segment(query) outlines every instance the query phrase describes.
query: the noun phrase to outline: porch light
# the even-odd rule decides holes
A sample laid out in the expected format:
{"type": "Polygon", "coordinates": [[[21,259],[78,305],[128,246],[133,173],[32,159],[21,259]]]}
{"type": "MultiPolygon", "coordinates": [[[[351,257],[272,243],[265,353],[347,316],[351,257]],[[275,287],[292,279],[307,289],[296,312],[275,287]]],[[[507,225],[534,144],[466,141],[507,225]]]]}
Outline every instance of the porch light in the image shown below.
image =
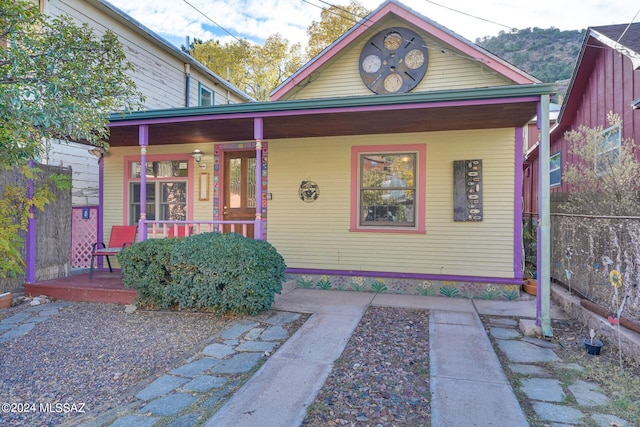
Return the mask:
{"type": "Polygon", "coordinates": [[[195,161],[200,167],[202,169],[206,169],[206,164],[202,163],[201,162],[202,158],[204,154],[201,150],[197,149],[191,153],[191,155],[195,161]]]}

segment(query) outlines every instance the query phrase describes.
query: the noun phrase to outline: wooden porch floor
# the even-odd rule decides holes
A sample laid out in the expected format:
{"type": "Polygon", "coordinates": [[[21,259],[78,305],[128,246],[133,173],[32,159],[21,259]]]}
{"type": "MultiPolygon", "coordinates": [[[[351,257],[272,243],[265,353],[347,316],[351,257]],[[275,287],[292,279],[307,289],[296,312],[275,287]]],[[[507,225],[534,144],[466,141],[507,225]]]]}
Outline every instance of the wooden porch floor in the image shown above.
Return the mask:
{"type": "Polygon", "coordinates": [[[137,295],[136,291],[132,289],[126,289],[123,284],[120,276],[120,272],[116,270],[112,273],[108,271],[94,271],[93,278],[89,279],[88,273],[73,275],[68,277],[44,281],[33,284],[24,284],[24,290],[25,296],[33,296],[46,295],[60,300],[71,301],[112,303],[119,304],[133,304],[137,295]]]}

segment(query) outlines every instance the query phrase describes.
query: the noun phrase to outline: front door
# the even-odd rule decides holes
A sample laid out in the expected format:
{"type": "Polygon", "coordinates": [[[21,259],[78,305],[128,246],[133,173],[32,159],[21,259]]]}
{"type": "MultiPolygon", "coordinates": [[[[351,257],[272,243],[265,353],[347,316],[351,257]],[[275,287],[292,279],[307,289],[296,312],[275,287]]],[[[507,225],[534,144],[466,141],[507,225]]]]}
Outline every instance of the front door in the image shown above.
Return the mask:
{"type": "MultiPolygon", "coordinates": [[[[254,150],[250,151],[226,152],[224,156],[224,189],[223,220],[255,220],[256,210],[256,154],[254,150]]],[[[247,226],[247,236],[254,238],[254,226],[251,224],[247,226]]],[[[235,225],[235,232],[243,235],[243,229],[241,225],[235,225]]],[[[225,233],[233,231],[231,225],[225,225],[224,229],[225,233]]]]}

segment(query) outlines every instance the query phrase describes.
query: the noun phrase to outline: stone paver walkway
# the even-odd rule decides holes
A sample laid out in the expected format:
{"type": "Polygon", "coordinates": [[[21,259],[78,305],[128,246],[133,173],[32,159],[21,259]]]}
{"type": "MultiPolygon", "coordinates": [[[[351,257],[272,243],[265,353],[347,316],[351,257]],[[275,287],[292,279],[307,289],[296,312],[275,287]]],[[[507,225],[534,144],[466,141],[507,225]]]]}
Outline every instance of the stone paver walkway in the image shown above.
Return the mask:
{"type": "Polygon", "coordinates": [[[26,309],[0,320],[0,343],[20,337],[25,335],[33,329],[36,324],[47,320],[53,315],[57,314],[59,310],[70,304],[67,302],[59,301],[32,306],[26,309]]]}
{"type": "Polygon", "coordinates": [[[290,337],[284,326],[300,318],[300,313],[284,312],[272,312],[268,318],[257,320],[241,320],[231,325],[212,338],[211,343],[200,352],[180,366],[162,374],[152,382],[139,390],[135,395],[136,400],[126,407],[122,407],[85,422],[80,426],[87,427],[107,425],[114,427],[149,427],[154,425],[171,426],[189,426],[204,422],[218,406],[232,395],[244,380],[242,375],[251,372],[262,361],[290,337]]]}
{"type": "Polygon", "coordinates": [[[586,408],[607,405],[609,401],[607,396],[601,393],[597,384],[580,380],[573,381],[569,384],[564,384],[548,369],[544,368],[545,363],[554,364],[557,368],[575,370],[585,369],[577,364],[565,364],[554,351],[556,344],[534,338],[524,336],[518,329],[519,325],[515,320],[493,317],[489,319],[490,334],[509,361],[508,368],[513,372],[520,375],[521,390],[529,399],[536,414],[551,426],[558,427],[593,425],[607,427],[614,425],[622,427],[631,427],[629,423],[612,414],[597,413],[592,416],[583,412],[586,408]]]}

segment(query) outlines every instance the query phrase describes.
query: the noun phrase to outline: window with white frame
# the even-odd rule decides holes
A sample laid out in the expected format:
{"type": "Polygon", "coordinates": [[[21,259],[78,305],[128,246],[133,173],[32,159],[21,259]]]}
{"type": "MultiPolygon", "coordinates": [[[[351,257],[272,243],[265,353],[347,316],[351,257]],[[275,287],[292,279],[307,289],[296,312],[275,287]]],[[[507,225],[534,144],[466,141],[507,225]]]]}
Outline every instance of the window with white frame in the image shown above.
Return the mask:
{"type": "Polygon", "coordinates": [[[550,186],[559,186],[561,183],[561,152],[558,152],[550,156],[550,164],[549,168],[550,176],[550,186]]]}
{"type": "MultiPolygon", "coordinates": [[[[188,169],[188,160],[175,160],[173,161],[151,161],[146,163],[146,219],[151,220],[174,220],[179,221],[187,219],[188,169]]],[[[137,223],[140,217],[141,207],[141,163],[131,161],[129,179],[129,222],[132,226],[137,223]]]]}
{"type": "Polygon", "coordinates": [[[614,125],[602,131],[597,137],[601,139],[600,149],[596,156],[594,168],[597,175],[601,175],[605,174],[613,168],[617,164],[620,152],[621,138],[621,125],[614,125]]]}
{"type": "Polygon", "coordinates": [[[409,227],[414,228],[416,224],[416,179],[417,153],[413,152],[383,153],[359,153],[359,226],[372,226],[409,227]]]}
{"type": "Polygon", "coordinates": [[[210,106],[214,105],[214,92],[210,89],[200,83],[199,84],[199,101],[198,99],[199,106],[210,106]]]}

